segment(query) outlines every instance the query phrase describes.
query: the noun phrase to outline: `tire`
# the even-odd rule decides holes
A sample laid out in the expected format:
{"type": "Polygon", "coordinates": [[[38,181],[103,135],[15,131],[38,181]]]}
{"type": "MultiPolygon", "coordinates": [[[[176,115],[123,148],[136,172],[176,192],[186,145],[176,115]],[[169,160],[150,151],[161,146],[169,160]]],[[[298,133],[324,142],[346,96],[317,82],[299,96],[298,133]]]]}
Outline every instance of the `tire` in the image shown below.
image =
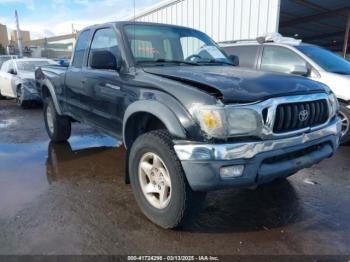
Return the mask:
{"type": "Polygon", "coordinates": [[[1,95],[1,89],[0,92],[0,100],[5,100],[6,98],[6,97],[1,95]]]}
{"type": "MultiPolygon", "coordinates": [[[[134,195],[139,206],[142,211],[146,216],[150,220],[161,227],[167,229],[180,227],[193,218],[200,209],[201,205],[204,201],[206,192],[196,192],[192,191],[188,183],[180,162],[173,148],[173,144],[171,136],[166,130],[157,130],[142,135],[135,141],[130,150],[129,163],[129,168],[130,180],[134,195]],[[171,187],[167,190],[167,194],[162,194],[168,196],[165,206],[155,206],[153,202],[157,202],[157,193],[146,194],[143,190],[146,187],[141,185],[145,182],[142,178],[146,174],[140,166],[146,158],[151,156],[159,156],[162,167],[154,170],[155,178],[159,175],[160,170],[167,172],[168,177],[162,182],[164,187],[164,181],[170,181],[171,187]],[[150,202],[150,198],[155,201],[150,202]]],[[[154,188],[161,188],[154,185],[154,188]]],[[[151,166],[155,166],[154,161],[151,166]]],[[[159,193],[159,203],[161,196],[159,193]]],[[[167,176],[160,176],[164,178],[167,176]]]]}
{"type": "Polygon", "coordinates": [[[350,109],[349,109],[346,107],[347,105],[343,103],[340,103],[340,110],[339,115],[342,121],[342,133],[341,144],[344,144],[350,142],[350,109]]]}
{"type": "Polygon", "coordinates": [[[64,142],[68,140],[71,134],[71,123],[70,119],[66,116],[60,116],[57,112],[51,97],[49,97],[44,100],[44,104],[43,109],[45,126],[47,133],[50,137],[51,141],[55,143],[64,142]]]}

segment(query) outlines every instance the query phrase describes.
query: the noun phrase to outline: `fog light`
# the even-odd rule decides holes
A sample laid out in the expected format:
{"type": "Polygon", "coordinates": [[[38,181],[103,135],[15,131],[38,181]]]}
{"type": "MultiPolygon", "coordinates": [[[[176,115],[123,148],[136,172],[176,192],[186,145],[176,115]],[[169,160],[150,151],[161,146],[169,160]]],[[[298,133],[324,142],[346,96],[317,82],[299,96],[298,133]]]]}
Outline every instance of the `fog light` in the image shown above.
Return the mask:
{"type": "Polygon", "coordinates": [[[222,167],[220,170],[220,176],[223,178],[232,178],[242,176],[244,169],[244,165],[236,165],[232,166],[222,167]]]}

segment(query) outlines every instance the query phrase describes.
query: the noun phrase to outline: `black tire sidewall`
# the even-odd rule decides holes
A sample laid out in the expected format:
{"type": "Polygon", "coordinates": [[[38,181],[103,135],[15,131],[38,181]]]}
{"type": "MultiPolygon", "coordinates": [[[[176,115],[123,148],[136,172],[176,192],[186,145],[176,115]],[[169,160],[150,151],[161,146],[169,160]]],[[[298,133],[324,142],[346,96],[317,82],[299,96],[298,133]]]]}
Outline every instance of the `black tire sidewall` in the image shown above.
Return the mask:
{"type": "Polygon", "coordinates": [[[174,160],[174,154],[173,149],[162,143],[155,137],[145,135],[138,138],[133,145],[130,154],[129,162],[130,180],[136,200],[144,213],[151,221],[165,228],[170,228],[177,224],[184,212],[188,186],[185,179],[183,170],[174,160]],[[149,152],[157,154],[161,158],[168,169],[171,181],[171,198],[169,204],[163,209],[157,209],[150,204],[144,195],[141,188],[139,180],[138,171],[140,161],[143,155],[149,152]]]}
{"type": "Polygon", "coordinates": [[[56,115],[56,111],[51,98],[46,98],[44,101],[43,112],[44,114],[45,126],[48,136],[49,134],[50,139],[54,140],[55,136],[57,132],[56,121],[55,122],[56,115]],[[52,133],[48,125],[47,118],[47,108],[50,107],[51,107],[51,109],[53,120],[54,132],[52,133]]]}

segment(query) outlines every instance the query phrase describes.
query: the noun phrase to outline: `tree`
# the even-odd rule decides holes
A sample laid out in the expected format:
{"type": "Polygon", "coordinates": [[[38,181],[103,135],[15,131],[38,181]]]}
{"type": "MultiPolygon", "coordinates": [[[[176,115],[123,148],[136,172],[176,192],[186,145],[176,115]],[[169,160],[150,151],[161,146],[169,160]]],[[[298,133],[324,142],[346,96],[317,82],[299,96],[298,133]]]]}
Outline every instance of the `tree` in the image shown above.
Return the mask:
{"type": "Polygon", "coordinates": [[[0,55],[5,55],[6,54],[6,50],[5,47],[2,46],[2,44],[0,44],[0,55]]]}

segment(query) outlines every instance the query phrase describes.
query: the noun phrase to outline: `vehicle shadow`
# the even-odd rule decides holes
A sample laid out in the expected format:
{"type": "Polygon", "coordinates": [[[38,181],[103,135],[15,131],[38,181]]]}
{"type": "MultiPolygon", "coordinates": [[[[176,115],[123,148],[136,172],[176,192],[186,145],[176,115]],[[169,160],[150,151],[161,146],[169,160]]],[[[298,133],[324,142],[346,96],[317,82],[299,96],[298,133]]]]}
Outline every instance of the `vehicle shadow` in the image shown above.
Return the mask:
{"type": "MultiPolygon", "coordinates": [[[[180,230],[185,232],[208,233],[225,233],[258,231],[269,230],[282,227],[299,221],[304,218],[301,206],[299,204],[298,196],[292,184],[287,179],[274,182],[260,187],[255,190],[241,189],[233,189],[217,191],[208,193],[204,206],[197,219],[183,226],[180,230]]],[[[115,183],[119,190],[129,191],[124,183],[125,161],[125,151],[123,147],[95,147],[73,150],[69,143],[64,143],[58,144],[50,143],[48,147],[48,157],[46,162],[47,174],[47,179],[50,184],[57,182],[70,184],[79,183],[82,179],[87,180],[94,184],[97,181],[102,180],[107,183],[113,178],[119,177],[115,183]]],[[[138,208],[132,205],[127,208],[138,208]]],[[[144,223],[152,223],[145,219],[144,223]]],[[[132,195],[127,194],[127,198],[132,197],[132,195]]],[[[108,194],[104,199],[108,199],[108,194]]],[[[119,209],[118,205],[114,208],[119,209]]]]}
{"type": "Polygon", "coordinates": [[[299,202],[298,196],[293,186],[288,179],[275,181],[270,184],[263,185],[254,190],[244,189],[233,189],[209,193],[206,200],[204,207],[197,220],[185,226],[183,230],[191,232],[204,233],[217,233],[248,232],[269,230],[282,227],[303,220],[305,215],[299,202]]]}
{"type": "Polygon", "coordinates": [[[49,183],[67,181],[77,178],[93,179],[99,177],[109,177],[117,175],[124,175],[125,169],[124,170],[125,162],[125,151],[123,147],[108,147],[104,146],[100,147],[90,147],[77,150],[73,150],[69,142],[55,144],[55,143],[50,142],[48,146],[48,156],[46,161],[47,179],[49,183]]]}

